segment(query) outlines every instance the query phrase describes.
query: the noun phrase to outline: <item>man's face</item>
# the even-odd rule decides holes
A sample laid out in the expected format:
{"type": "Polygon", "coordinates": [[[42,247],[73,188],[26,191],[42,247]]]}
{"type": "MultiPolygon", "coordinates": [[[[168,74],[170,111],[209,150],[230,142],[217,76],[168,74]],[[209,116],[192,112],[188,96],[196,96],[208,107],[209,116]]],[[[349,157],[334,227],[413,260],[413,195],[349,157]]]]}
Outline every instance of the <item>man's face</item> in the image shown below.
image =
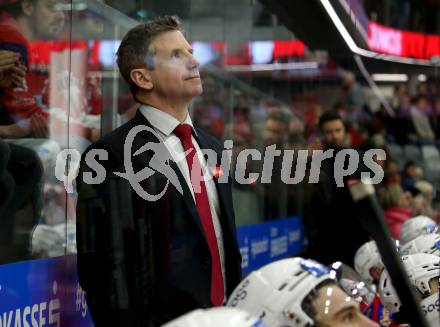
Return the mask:
{"type": "Polygon", "coordinates": [[[51,39],[56,38],[64,26],[65,20],[65,15],[62,9],[62,5],[66,2],[63,0],[37,0],[31,7],[30,13],[26,16],[30,21],[31,25],[34,29],[35,37],[39,39],[51,39]]]}
{"type": "Polygon", "coordinates": [[[378,327],[379,325],[372,321],[362,314],[359,308],[359,304],[357,303],[343,291],[339,286],[333,285],[329,285],[319,289],[317,298],[314,300],[313,305],[316,312],[315,321],[318,326],[335,327],[378,327]]]}
{"type": "Polygon", "coordinates": [[[344,146],[345,136],[345,128],[343,122],[339,119],[335,120],[329,121],[323,124],[322,128],[322,132],[325,144],[331,147],[336,148],[341,148],[344,146]]]}
{"type": "Polygon", "coordinates": [[[172,100],[191,100],[192,98],[201,94],[203,90],[199,72],[199,63],[193,55],[193,50],[188,42],[180,31],[170,31],[159,35],[151,42],[151,49],[155,52],[154,59],[154,69],[148,71],[152,81],[152,91],[161,98],[172,100]]]}
{"type": "Polygon", "coordinates": [[[427,109],[428,105],[428,103],[426,99],[424,98],[420,98],[418,102],[417,101],[417,106],[421,111],[425,111],[427,109]]]}
{"type": "Polygon", "coordinates": [[[283,139],[286,132],[286,130],[285,125],[281,122],[271,119],[270,119],[266,121],[266,123],[264,133],[264,142],[266,146],[269,146],[274,144],[279,145],[281,144],[283,139]]]}

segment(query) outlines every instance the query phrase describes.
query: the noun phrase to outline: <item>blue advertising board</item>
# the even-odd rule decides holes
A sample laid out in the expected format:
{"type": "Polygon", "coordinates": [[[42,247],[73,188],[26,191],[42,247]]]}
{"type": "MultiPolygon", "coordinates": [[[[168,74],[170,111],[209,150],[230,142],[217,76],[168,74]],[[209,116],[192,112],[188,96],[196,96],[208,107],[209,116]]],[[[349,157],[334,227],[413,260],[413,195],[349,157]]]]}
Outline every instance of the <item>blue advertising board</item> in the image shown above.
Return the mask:
{"type": "MultiPolygon", "coordinates": [[[[76,255],[70,255],[62,257],[27,261],[3,265],[0,266],[0,327],[92,327],[93,323],[88,312],[84,291],[80,287],[76,271],[76,255]]],[[[243,272],[246,274],[272,261],[298,253],[302,248],[302,225],[300,216],[253,225],[239,226],[237,230],[240,249],[243,259],[243,272]]]]}
{"type": "Polygon", "coordinates": [[[238,240],[241,254],[243,259],[242,264],[243,274],[246,274],[270,262],[300,253],[303,247],[302,219],[298,216],[256,224],[239,226],[237,228],[238,240]]]}
{"type": "Polygon", "coordinates": [[[4,265],[0,266],[0,327],[79,327],[92,327],[93,324],[88,312],[84,293],[79,285],[76,273],[76,255],[69,256],[35,260],[4,265]]]}

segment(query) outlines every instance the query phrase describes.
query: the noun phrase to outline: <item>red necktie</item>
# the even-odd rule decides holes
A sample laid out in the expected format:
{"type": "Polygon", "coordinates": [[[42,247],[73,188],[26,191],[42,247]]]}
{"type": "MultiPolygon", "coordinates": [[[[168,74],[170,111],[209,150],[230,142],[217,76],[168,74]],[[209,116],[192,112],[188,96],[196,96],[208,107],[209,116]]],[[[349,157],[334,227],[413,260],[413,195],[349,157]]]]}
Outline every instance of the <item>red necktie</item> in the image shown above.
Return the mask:
{"type": "Polygon", "coordinates": [[[187,124],[180,124],[175,128],[174,133],[181,141],[185,151],[188,151],[186,158],[191,177],[191,181],[195,190],[200,190],[200,192],[194,192],[197,211],[201,220],[210,252],[212,261],[211,272],[211,301],[214,307],[222,305],[224,298],[224,290],[223,277],[221,267],[219,251],[208,198],[205,183],[203,178],[197,178],[192,176],[193,172],[197,172],[199,177],[203,175],[200,162],[196,153],[196,150],[192,142],[191,135],[192,127],[187,124]],[[200,188],[196,187],[194,183],[199,183],[200,188]]]}

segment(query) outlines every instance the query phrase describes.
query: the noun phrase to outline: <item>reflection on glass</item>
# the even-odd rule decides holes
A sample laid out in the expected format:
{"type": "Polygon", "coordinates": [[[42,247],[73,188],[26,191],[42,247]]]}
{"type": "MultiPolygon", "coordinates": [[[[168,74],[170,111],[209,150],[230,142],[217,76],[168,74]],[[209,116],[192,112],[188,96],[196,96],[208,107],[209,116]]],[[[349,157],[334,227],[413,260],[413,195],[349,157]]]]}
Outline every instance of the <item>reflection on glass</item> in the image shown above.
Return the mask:
{"type": "MultiPolygon", "coordinates": [[[[10,1],[0,4],[0,54],[7,56],[15,56],[5,63],[12,65],[2,68],[2,91],[0,97],[0,137],[14,155],[7,159],[5,151],[3,156],[7,173],[13,177],[13,183],[17,186],[15,190],[8,186],[13,197],[4,214],[12,221],[7,223],[11,242],[16,251],[1,251],[7,253],[10,261],[57,256],[76,252],[75,245],[75,215],[76,197],[67,194],[63,184],[59,180],[55,173],[56,166],[64,163],[56,161],[58,154],[66,148],[75,149],[80,153],[93,141],[100,137],[100,115],[102,106],[101,83],[101,75],[99,71],[89,74],[89,66],[94,53],[86,39],[69,39],[74,18],[88,12],[84,7],[72,5],[71,1],[37,0],[35,1],[10,1]],[[22,201],[17,199],[16,192],[21,192],[22,201]],[[32,153],[26,154],[21,152],[21,147],[32,153]],[[15,160],[16,156],[24,156],[22,161],[15,160]],[[27,184],[21,180],[25,178],[27,184]]],[[[68,162],[73,167],[78,163],[68,162]]]]}

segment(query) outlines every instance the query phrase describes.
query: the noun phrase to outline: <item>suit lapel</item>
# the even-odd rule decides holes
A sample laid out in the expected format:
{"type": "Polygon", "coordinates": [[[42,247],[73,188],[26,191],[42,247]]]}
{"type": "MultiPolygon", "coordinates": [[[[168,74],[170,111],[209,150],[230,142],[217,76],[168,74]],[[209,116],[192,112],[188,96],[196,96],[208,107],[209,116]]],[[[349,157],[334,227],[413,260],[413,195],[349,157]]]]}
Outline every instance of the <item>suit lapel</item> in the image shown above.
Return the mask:
{"type": "MultiPolygon", "coordinates": [[[[175,189],[175,193],[182,197],[183,200],[191,214],[192,217],[195,222],[200,230],[200,231],[204,236],[204,232],[195,204],[195,202],[187,183],[182,173],[175,162],[173,160],[169,160],[170,166],[175,172],[178,178],[180,184],[182,188],[183,194],[182,194],[176,189],[175,189]]],[[[160,141],[154,134],[147,131],[141,131],[139,134],[142,140],[139,147],[149,142],[155,143],[159,143],[160,141]]],[[[149,122],[142,114],[139,109],[134,119],[136,125],[145,125],[151,128],[153,128],[149,122]]],[[[145,168],[146,163],[150,162],[152,155],[152,151],[147,151],[137,156],[145,168]]],[[[155,173],[154,176],[166,179],[167,177],[161,174],[155,173]]],[[[175,188],[170,182],[168,188],[175,188]]]]}

